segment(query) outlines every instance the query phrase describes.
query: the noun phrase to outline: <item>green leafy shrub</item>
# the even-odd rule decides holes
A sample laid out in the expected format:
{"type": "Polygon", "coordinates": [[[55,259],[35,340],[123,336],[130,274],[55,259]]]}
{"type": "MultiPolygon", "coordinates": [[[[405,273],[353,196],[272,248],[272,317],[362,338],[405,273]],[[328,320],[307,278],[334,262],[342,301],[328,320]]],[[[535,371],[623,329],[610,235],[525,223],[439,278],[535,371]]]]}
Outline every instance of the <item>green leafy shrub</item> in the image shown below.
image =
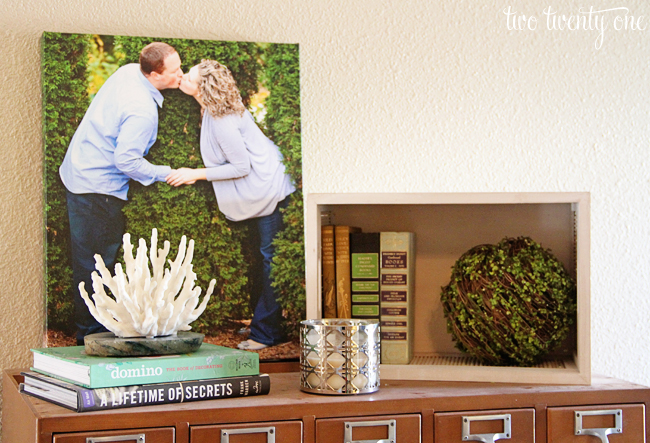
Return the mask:
{"type": "Polygon", "coordinates": [[[124,55],[114,45],[114,36],[108,36],[92,35],[90,39],[90,43],[88,55],[88,94],[91,100],[92,100],[106,80],[119,68],[119,61],[124,55]]]}
{"type": "Polygon", "coordinates": [[[74,326],[72,320],[74,308],[71,294],[72,274],[69,259],[70,242],[65,189],[60,180],[58,169],[63,160],[69,143],[89,104],[86,79],[87,75],[86,64],[90,39],[88,35],[44,33],[41,43],[42,55],[42,87],[43,105],[45,209],[46,225],[46,249],[47,261],[45,271],[47,295],[47,316],[48,328],[71,332],[74,326]]]}
{"type": "Polygon", "coordinates": [[[537,363],[565,339],[576,312],[576,285],[562,265],[552,254],[528,237],[506,238],[496,245],[478,245],[461,256],[453,267],[450,284],[442,288],[441,300],[449,331],[459,349],[472,355],[485,364],[530,366],[537,363]]]}
{"type": "Polygon", "coordinates": [[[265,61],[264,82],[271,93],[266,102],[267,113],[264,121],[267,135],[279,146],[284,158],[285,165],[295,184],[296,189],[284,214],[285,229],[275,241],[276,253],[272,266],[272,274],[273,284],[279,294],[279,301],[282,305],[286,323],[286,330],[293,339],[298,336],[299,322],[305,319],[305,293],[304,216],[302,185],[302,164],[300,102],[299,57],[298,45],[270,44],[265,49],[265,61]]]}

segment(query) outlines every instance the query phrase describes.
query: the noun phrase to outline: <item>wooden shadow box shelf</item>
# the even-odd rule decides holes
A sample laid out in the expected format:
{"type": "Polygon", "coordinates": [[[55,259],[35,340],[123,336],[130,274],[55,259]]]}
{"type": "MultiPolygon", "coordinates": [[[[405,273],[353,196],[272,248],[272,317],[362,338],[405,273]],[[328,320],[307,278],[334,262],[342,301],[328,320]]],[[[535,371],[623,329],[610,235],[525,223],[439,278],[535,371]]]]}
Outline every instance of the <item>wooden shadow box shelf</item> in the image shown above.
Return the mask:
{"type": "Polygon", "coordinates": [[[271,373],[271,393],[263,396],[77,413],[18,392],[18,384],[22,378],[17,370],[4,371],[2,429],[4,443],[206,443],[211,442],[246,443],[342,443],[351,441],[409,443],[460,443],[474,440],[463,435],[510,433],[509,437],[498,440],[513,443],[593,443],[601,441],[595,436],[575,434],[578,413],[581,417],[579,425],[585,430],[618,427],[607,441],[611,443],[643,443],[647,438],[646,423],[649,417],[650,389],[611,378],[595,377],[591,386],[583,386],[414,381],[382,381],[379,391],[367,395],[335,396],[309,394],[299,391],[299,373],[271,373]]]}
{"type": "Polygon", "coordinates": [[[573,384],[589,384],[591,380],[590,345],[590,198],[588,193],[411,193],[371,194],[307,194],[305,214],[306,244],[307,319],[322,318],[321,281],[321,224],[323,219],[332,224],[358,226],[365,232],[408,231],[415,233],[414,358],[408,365],[381,365],[381,379],[573,384]],[[441,288],[449,283],[452,265],[464,252],[479,244],[496,243],[505,237],[528,236],[549,250],[561,261],[577,283],[577,317],[567,340],[541,364],[533,368],[483,366],[457,350],[447,329],[440,301],[441,288]]]}

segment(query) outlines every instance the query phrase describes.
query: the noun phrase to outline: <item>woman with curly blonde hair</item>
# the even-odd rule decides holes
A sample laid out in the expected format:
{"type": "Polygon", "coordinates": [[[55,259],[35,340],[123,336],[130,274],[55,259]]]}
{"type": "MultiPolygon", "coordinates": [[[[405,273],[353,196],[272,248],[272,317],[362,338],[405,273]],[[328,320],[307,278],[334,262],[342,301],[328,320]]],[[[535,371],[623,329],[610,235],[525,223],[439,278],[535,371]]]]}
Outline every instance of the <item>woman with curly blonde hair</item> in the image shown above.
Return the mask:
{"type": "Polygon", "coordinates": [[[183,77],[180,88],[183,92],[194,97],[201,106],[203,114],[200,141],[201,154],[206,168],[181,168],[171,173],[167,178],[167,182],[174,186],[194,183],[198,180],[207,180],[212,183],[219,209],[229,220],[237,221],[255,219],[260,236],[260,250],[263,260],[262,285],[251,324],[249,338],[238,345],[240,349],[256,350],[282,343],[284,334],[281,329],[282,311],[270,280],[271,262],[275,252],[272,239],[284,228],[281,211],[288,203],[288,196],[295,191],[295,187],[285,169],[279,148],[263,134],[242,102],[241,95],[228,68],[214,60],[203,60],[200,64],[193,67],[183,77]]]}
{"type": "MultiPolygon", "coordinates": [[[[203,60],[202,63],[194,67],[198,73],[200,83],[198,89],[193,93],[188,93],[185,88],[183,91],[198,98],[197,99],[207,110],[213,117],[218,118],[233,113],[243,115],[246,109],[242,101],[240,93],[232,76],[228,68],[216,61],[208,60],[203,60]]],[[[185,76],[188,81],[193,76],[189,73],[185,76]]],[[[189,81],[189,87],[191,88],[196,84],[189,81]]],[[[187,81],[184,85],[188,86],[187,81]]]]}

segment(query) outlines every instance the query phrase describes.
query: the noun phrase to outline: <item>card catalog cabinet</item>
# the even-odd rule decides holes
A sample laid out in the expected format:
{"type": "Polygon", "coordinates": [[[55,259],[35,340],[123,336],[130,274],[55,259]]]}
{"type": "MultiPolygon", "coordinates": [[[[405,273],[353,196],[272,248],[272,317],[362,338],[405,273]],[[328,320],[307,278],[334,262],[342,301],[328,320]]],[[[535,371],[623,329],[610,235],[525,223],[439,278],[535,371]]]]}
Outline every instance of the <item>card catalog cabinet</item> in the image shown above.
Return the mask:
{"type": "Polygon", "coordinates": [[[18,385],[22,380],[18,370],[4,371],[2,430],[4,443],[103,443],[118,442],[141,443],[295,443],[373,443],[459,443],[471,441],[519,443],[646,443],[650,388],[610,378],[594,376],[591,385],[585,386],[384,380],[378,392],[364,395],[338,396],[309,394],[299,391],[299,373],[271,373],[271,393],[264,396],[119,409],[98,412],[78,413],[19,393],[18,385]]]}

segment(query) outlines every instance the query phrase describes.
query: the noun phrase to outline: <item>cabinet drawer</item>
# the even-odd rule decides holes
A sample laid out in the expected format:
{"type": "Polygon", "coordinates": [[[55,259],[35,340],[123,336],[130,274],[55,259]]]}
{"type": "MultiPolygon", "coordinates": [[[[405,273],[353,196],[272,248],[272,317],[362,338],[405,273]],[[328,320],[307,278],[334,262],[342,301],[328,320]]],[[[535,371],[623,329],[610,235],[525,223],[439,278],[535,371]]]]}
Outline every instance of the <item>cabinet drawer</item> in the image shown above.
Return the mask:
{"type": "Polygon", "coordinates": [[[535,412],[533,408],[528,409],[519,409],[484,411],[470,411],[447,413],[434,413],[434,441],[444,443],[458,443],[470,441],[491,441],[502,440],[511,443],[535,443],[535,412]]]}
{"type": "Polygon", "coordinates": [[[547,421],[548,443],[641,443],[645,442],[645,404],[633,404],[631,405],[606,405],[583,407],[579,406],[567,407],[549,407],[547,411],[547,421]]]}
{"type": "Polygon", "coordinates": [[[106,431],[102,432],[94,431],[74,433],[59,434],[55,434],[53,438],[53,443],[111,443],[115,442],[126,443],[175,443],[175,428],[168,428],[132,429],[114,431],[106,431]]]}
{"type": "Polygon", "coordinates": [[[421,421],[419,414],[399,415],[328,419],[322,419],[316,420],[316,443],[345,443],[361,441],[365,443],[375,442],[390,443],[419,443],[421,439],[421,421]]]}
{"type": "Polygon", "coordinates": [[[190,429],[190,441],[193,443],[302,443],[302,421],[290,421],[288,422],[272,422],[199,426],[192,426],[190,429]]]}

